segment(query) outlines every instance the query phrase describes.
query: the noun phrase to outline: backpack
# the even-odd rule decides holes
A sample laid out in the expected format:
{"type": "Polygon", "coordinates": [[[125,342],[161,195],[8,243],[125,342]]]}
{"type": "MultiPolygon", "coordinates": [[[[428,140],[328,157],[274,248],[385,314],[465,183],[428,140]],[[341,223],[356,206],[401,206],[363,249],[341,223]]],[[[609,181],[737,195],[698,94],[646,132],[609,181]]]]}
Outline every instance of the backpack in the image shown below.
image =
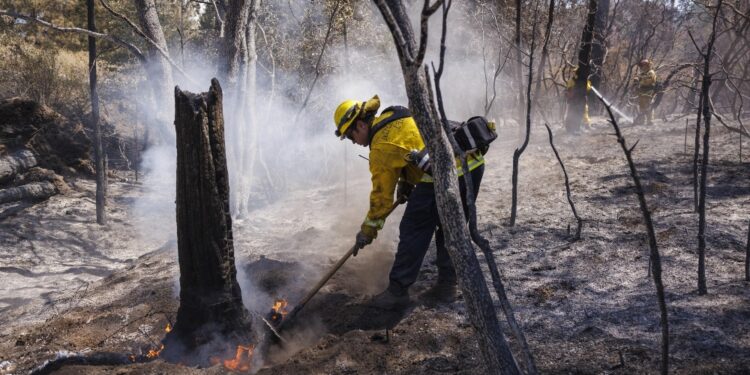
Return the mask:
{"type": "MultiPolygon", "coordinates": [[[[456,126],[451,126],[453,135],[461,150],[465,152],[478,151],[483,155],[487,153],[490,145],[497,137],[496,128],[494,122],[488,122],[483,116],[474,116],[456,126]]],[[[449,125],[458,123],[450,121],[449,120],[449,125]]]]}

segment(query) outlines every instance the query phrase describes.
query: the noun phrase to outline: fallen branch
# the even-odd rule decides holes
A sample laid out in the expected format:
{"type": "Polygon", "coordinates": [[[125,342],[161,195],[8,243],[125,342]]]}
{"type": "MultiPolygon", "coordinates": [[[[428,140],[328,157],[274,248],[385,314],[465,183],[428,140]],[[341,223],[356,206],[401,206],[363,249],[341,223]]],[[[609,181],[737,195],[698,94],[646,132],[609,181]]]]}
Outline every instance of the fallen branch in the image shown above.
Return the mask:
{"type": "Polygon", "coordinates": [[[669,359],[669,338],[668,315],[662,279],[662,272],[660,256],[656,241],[655,231],[638,173],[632,158],[632,148],[628,148],[613,114],[608,103],[600,98],[605,107],[610,118],[610,122],[614,128],[616,137],[626,157],[635,188],[646,227],[649,240],[650,254],[650,259],[653,271],[652,274],[656,290],[658,302],[661,313],[662,343],[661,348],[661,374],[668,375],[669,359]]]}
{"type": "Polygon", "coordinates": [[[577,226],[575,235],[572,241],[576,241],[580,239],[583,220],[578,216],[576,209],[572,200],[571,195],[568,175],[566,171],[565,167],[553,142],[553,135],[549,126],[546,122],[545,126],[548,132],[550,144],[555,155],[559,163],[564,174],[566,191],[567,199],[571,207],[574,216],[577,222],[577,226]]]}

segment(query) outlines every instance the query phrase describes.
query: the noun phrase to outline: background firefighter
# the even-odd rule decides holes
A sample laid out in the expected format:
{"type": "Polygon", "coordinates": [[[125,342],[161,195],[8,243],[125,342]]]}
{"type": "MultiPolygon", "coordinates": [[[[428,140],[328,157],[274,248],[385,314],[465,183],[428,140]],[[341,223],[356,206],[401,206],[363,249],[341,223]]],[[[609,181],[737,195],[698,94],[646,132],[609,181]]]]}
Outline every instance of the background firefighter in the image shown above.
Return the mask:
{"type": "MultiPolygon", "coordinates": [[[[574,67],[571,72],[572,74],[570,78],[566,82],[566,90],[565,94],[566,104],[566,112],[567,110],[567,102],[571,100],[574,94],[575,90],[574,91],[577,75],[578,67],[574,67]]],[[[584,110],[582,119],[582,123],[587,126],[591,125],[590,117],[589,116],[588,97],[586,97],[586,103],[584,106],[584,110]]],[[[587,84],[586,91],[587,95],[591,90],[591,81],[587,79],[587,84]]]]}
{"type": "Polygon", "coordinates": [[[652,68],[651,63],[648,59],[643,59],[638,64],[640,72],[638,76],[634,79],[638,82],[638,98],[639,112],[634,122],[636,124],[644,124],[644,120],[647,125],[653,125],[653,109],[652,104],[657,88],[657,77],[655,72],[652,68]]]}
{"type": "MultiPolygon", "coordinates": [[[[446,301],[454,299],[456,291],[456,276],[446,248],[439,220],[432,178],[416,165],[407,161],[410,152],[423,150],[425,146],[416,124],[407,108],[396,106],[387,108],[377,117],[380,101],[375,95],[372,99],[362,102],[348,100],[341,103],[333,115],[337,135],[342,139],[347,138],[356,144],[370,148],[369,166],[372,177],[372,186],[369,210],[355,241],[358,249],[370,244],[384,224],[394,200],[394,190],[397,198],[409,198],[399,228],[399,242],[394,262],[389,275],[389,284],[386,290],[374,297],[370,303],[374,307],[392,309],[406,306],[409,301],[408,289],[416,280],[424,258],[434,233],[437,251],[438,283],[426,293],[437,300],[446,301]]],[[[474,184],[474,195],[478,193],[484,169],[484,159],[480,154],[469,156],[468,162],[474,184]]],[[[464,211],[467,212],[465,197],[465,184],[461,176],[459,182],[464,211]]],[[[459,177],[464,172],[459,167],[459,177]]]]}

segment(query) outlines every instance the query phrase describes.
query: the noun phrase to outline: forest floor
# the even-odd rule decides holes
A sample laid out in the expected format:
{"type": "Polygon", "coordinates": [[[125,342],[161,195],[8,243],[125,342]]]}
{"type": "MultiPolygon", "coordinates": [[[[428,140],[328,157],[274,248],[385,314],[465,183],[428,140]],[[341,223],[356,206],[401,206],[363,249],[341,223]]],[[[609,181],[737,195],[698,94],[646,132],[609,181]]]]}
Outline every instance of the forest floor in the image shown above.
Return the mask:
{"type": "MultiPolygon", "coordinates": [[[[515,228],[509,228],[511,163],[516,129],[501,129],[501,140],[492,145],[478,201],[479,229],[492,243],[512,303],[541,373],[626,374],[659,372],[660,322],[653,280],[648,276],[648,241],[625,159],[605,119],[594,117],[594,126],[577,138],[558,132],[556,143],[571,179],[572,197],[584,222],[581,241],[572,242],[568,230],[576,225],[566,199],[561,169],[552,153],[543,127],[535,126],[531,144],[521,159],[518,219],[515,228]]],[[[110,223],[102,229],[94,223],[94,181],[72,180],[73,193],[52,198],[0,222],[0,373],[26,373],[49,360],[76,353],[93,358],[101,353],[140,354],[156,348],[167,323],[172,323],[178,306],[176,244],[166,236],[142,237],[138,219],[129,208],[145,189],[127,180],[111,184],[110,223]]],[[[654,220],[669,311],[671,370],[675,373],[750,374],[750,284],[743,278],[750,195],[750,169],[747,161],[739,162],[737,135],[713,124],[707,195],[707,296],[697,294],[697,215],[693,209],[691,128],[685,153],[685,118],[622,129],[629,145],[640,139],[634,155],[654,220]]],[[[480,374],[482,366],[475,336],[461,298],[450,304],[436,304],[419,297],[437,278],[432,247],[412,292],[413,303],[403,312],[390,314],[368,308],[365,301],[385,287],[396,241],[401,208],[395,212],[376,242],[346,264],[302,312],[285,349],[271,349],[256,368],[262,374],[480,374]],[[386,327],[390,327],[389,341],[384,340],[386,327]]],[[[276,296],[294,302],[348,247],[366,210],[368,181],[362,174],[343,195],[342,186],[297,191],[234,222],[235,248],[244,301],[250,311],[265,315],[276,296]]],[[[52,371],[59,374],[224,373],[221,365],[199,370],[158,360],[120,365],[68,363],[52,371]]],[[[518,354],[518,346],[503,323],[512,348],[518,354]]],[[[169,228],[150,228],[153,233],[170,232],[169,228]]]]}

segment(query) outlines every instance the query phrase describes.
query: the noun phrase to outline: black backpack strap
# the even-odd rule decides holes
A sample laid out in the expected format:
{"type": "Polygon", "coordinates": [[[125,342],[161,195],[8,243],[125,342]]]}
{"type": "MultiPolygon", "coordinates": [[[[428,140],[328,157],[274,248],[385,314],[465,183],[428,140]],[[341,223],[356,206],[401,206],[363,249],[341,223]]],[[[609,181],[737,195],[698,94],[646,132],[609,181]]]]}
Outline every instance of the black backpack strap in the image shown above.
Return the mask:
{"type": "Polygon", "coordinates": [[[377,132],[383,129],[384,127],[393,122],[407,117],[411,117],[411,114],[408,108],[401,106],[392,106],[383,110],[381,114],[389,112],[393,112],[393,114],[389,117],[381,121],[370,129],[368,142],[371,146],[371,142],[377,132]]]}

